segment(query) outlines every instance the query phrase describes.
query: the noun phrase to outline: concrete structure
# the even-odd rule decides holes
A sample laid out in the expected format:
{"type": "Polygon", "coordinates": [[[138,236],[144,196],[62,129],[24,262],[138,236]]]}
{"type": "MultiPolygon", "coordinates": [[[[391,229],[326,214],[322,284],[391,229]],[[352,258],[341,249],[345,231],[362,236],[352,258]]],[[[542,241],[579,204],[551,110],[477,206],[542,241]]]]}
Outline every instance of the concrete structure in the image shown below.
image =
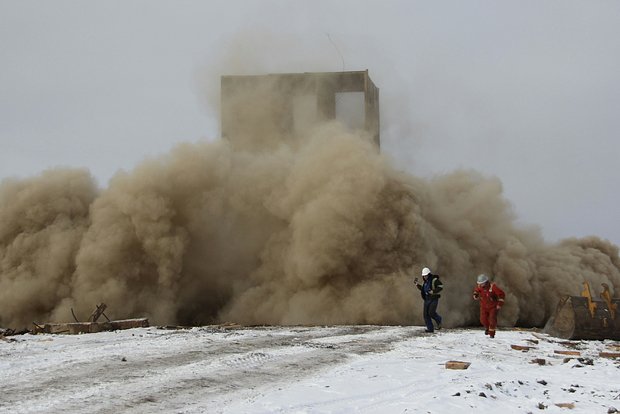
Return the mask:
{"type": "Polygon", "coordinates": [[[379,98],[379,90],[374,84],[366,71],[274,74],[251,76],[221,76],[221,101],[222,105],[221,124],[222,136],[232,141],[245,139],[250,140],[252,135],[267,134],[278,135],[284,139],[289,139],[302,136],[312,126],[324,121],[337,119],[352,128],[366,131],[379,148],[380,145],[379,98]]]}

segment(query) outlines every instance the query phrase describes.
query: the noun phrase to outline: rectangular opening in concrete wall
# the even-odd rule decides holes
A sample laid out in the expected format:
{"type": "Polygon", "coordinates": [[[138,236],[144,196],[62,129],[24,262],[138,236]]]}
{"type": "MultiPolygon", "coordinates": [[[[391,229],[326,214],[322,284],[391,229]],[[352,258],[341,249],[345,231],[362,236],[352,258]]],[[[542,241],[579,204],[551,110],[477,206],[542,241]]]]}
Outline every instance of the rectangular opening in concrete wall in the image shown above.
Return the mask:
{"type": "Polygon", "coordinates": [[[307,133],[316,123],[318,118],[317,99],[316,94],[305,94],[301,95],[297,95],[293,97],[293,133],[298,136],[307,133]]]}
{"type": "Polygon", "coordinates": [[[365,127],[365,97],[364,92],[339,92],[341,93],[336,93],[335,102],[336,119],[353,130],[363,130],[365,127]]]}
{"type": "MultiPolygon", "coordinates": [[[[272,136],[274,141],[301,138],[307,135],[317,122],[337,120],[350,129],[365,131],[380,148],[379,90],[370,79],[367,71],[348,71],[346,72],[290,73],[242,76],[221,76],[221,136],[233,142],[237,147],[249,148],[254,145],[254,138],[266,134],[272,136]],[[278,92],[277,96],[268,95],[272,88],[278,92]]],[[[263,145],[260,138],[255,141],[263,145]]]]}

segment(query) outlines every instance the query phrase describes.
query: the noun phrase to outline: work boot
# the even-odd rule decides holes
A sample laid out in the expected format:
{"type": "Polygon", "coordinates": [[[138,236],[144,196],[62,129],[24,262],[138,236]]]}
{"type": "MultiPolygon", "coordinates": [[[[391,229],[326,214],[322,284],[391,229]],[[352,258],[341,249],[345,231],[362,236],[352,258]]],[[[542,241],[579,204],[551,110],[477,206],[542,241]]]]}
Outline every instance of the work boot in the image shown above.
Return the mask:
{"type": "Polygon", "coordinates": [[[436,330],[441,330],[442,326],[441,322],[436,322],[436,330]]]}
{"type": "Polygon", "coordinates": [[[489,335],[489,330],[487,329],[485,329],[485,335],[489,335]]]}

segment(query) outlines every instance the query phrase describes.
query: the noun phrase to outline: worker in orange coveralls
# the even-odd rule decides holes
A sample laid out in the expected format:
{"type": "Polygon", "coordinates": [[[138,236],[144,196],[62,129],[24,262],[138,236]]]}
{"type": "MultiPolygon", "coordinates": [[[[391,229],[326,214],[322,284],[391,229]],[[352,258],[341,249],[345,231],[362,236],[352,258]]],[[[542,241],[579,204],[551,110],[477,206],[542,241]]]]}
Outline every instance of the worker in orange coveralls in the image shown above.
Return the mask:
{"type": "Polygon", "coordinates": [[[503,290],[498,287],[495,283],[491,283],[489,279],[485,274],[480,274],[477,279],[477,285],[473,292],[473,299],[480,301],[480,322],[485,328],[485,335],[489,335],[490,338],[494,338],[497,324],[497,312],[500,310],[504,303],[505,294],[503,290]]]}

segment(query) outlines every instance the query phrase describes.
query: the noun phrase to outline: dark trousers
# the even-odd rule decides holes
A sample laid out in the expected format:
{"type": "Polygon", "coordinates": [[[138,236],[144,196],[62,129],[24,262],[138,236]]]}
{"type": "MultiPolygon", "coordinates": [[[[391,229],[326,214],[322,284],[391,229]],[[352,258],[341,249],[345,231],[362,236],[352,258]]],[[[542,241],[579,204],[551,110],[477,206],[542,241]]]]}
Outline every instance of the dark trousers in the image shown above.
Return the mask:
{"type": "Polygon", "coordinates": [[[424,299],[424,311],[423,309],[424,320],[428,331],[434,331],[434,328],[432,320],[434,320],[439,324],[441,323],[442,319],[440,315],[436,311],[438,304],[439,298],[435,298],[433,299],[424,299]]]}

